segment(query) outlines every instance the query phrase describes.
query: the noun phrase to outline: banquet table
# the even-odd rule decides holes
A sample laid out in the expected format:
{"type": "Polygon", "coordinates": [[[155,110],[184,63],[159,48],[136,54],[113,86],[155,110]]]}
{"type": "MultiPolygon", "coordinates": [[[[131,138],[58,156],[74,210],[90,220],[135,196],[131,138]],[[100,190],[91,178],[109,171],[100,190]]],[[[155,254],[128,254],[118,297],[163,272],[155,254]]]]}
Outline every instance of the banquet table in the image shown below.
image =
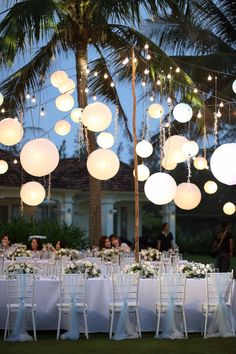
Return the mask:
{"type": "MultiPolygon", "coordinates": [[[[86,298],[88,305],[88,329],[90,333],[103,332],[108,332],[109,324],[109,303],[112,299],[112,286],[111,279],[105,278],[93,278],[87,280],[86,298]]],[[[53,330],[57,329],[58,312],[56,304],[59,302],[59,281],[55,279],[41,279],[36,280],[35,291],[35,302],[37,305],[37,311],[36,324],[37,330],[53,330]]],[[[189,332],[200,332],[202,328],[201,306],[205,299],[205,279],[187,279],[186,286],[186,314],[187,328],[189,332]]],[[[142,331],[155,331],[156,325],[155,303],[157,298],[157,284],[155,279],[140,279],[140,285],[139,304],[141,328],[142,331]]],[[[7,281],[1,278],[0,283],[0,328],[3,329],[5,325],[7,297],[7,281]]],[[[236,318],[236,290],[233,295],[233,313],[236,318]]],[[[62,328],[67,328],[65,320],[62,324],[62,328]]]]}

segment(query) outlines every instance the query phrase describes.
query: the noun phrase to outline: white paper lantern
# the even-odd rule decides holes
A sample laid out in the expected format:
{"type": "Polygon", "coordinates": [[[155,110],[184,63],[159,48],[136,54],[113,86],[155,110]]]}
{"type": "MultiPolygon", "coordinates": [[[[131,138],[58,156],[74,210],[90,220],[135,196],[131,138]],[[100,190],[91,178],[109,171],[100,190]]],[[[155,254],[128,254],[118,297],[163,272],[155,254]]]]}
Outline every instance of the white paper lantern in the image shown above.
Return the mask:
{"type": "Polygon", "coordinates": [[[105,130],[110,124],[112,119],[112,115],[111,111],[108,106],[102,103],[98,102],[94,102],[86,106],[84,110],[83,111],[82,118],[82,122],[86,128],[87,127],[90,130],[95,132],[99,132],[105,130]]]}
{"type": "Polygon", "coordinates": [[[87,160],[87,168],[90,175],[97,179],[102,180],[107,180],[115,176],[117,173],[119,169],[120,164],[119,160],[117,156],[112,150],[106,149],[97,149],[90,154],[87,160]]]}
{"type": "Polygon", "coordinates": [[[179,163],[184,162],[187,158],[188,157],[186,153],[184,153],[182,147],[184,144],[184,143],[188,142],[188,139],[183,136],[175,135],[173,135],[167,139],[164,145],[163,150],[166,157],[169,158],[177,163],[179,163]]]}
{"type": "Polygon", "coordinates": [[[236,162],[235,158],[236,154],[236,143],[228,143],[230,144],[226,144],[222,145],[215,150],[211,157],[210,164],[211,170],[215,178],[221,182],[228,185],[235,185],[236,183],[236,162]]]}
{"type": "Polygon", "coordinates": [[[68,94],[72,94],[75,90],[75,86],[76,88],[75,82],[71,79],[67,79],[69,80],[65,81],[63,85],[59,87],[59,89],[60,93],[65,94],[65,93],[68,94]]]}
{"type": "Polygon", "coordinates": [[[68,76],[64,71],[60,70],[55,72],[51,75],[52,76],[50,78],[51,82],[54,87],[58,88],[63,85],[64,85],[64,83],[68,80],[68,76]]]}
{"type": "Polygon", "coordinates": [[[211,180],[207,181],[204,185],[204,189],[206,193],[210,194],[214,194],[218,189],[218,188],[217,184],[213,181],[209,181],[211,180]]]}
{"type": "Polygon", "coordinates": [[[177,191],[175,195],[174,200],[175,204],[180,208],[186,210],[191,210],[197,207],[199,204],[201,200],[201,194],[200,190],[195,184],[188,182],[186,183],[182,183],[177,186],[177,191]]]}
{"type": "MultiPolygon", "coordinates": [[[[137,166],[138,170],[138,181],[142,182],[143,181],[147,180],[147,179],[150,175],[150,171],[148,167],[143,164],[141,164],[137,166]]],[[[133,176],[135,176],[135,170],[133,170],[133,176]]]]}
{"type": "Polygon", "coordinates": [[[107,149],[112,147],[114,143],[114,138],[112,134],[107,132],[104,132],[100,133],[97,137],[97,142],[98,146],[102,147],[100,148],[105,148],[107,149]]]}
{"type": "Polygon", "coordinates": [[[25,144],[20,154],[20,158],[21,164],[24,170],[30,174],[34,176],[41,177],[49,174],[54,171],[57,166],[59,162],[59,155],[57,147],[50,140],[43,138],[39,138],[41,139],[36,139],[32,140],[25,144]]]}
{"type": "Polygon", "coordinates": [[[74,105],[74,99],[71,95],[65,94],[58,96],[55,102],[57,109],[61,111],[66,112],[72,109],[74,105]]]}
{"type": "Polygon", "coordinates": [[[229,202],[228,202],[224,204],[223,208],[223,212],[227,215],[233,215],[235,213],[236,209],[235,205],[233,203],[229,202]]]}
{"type": "Polygon", "coordinates": [[[81,120],[83,109],[81,108],[74,108],[71,112],[70,116],[72,121],[76,123],[79,123],[81,120]]]}
{"type": "Polygon", "coordinates": [[[166,173],[159,172],[154,174],[153,174],[149,177],[145,183],[144,188],[145,194],[148,199],[153,203],[159,205],[161,205],[169,203],[174,198],[176,191],[177,188],[175,180],[170,175],[166,173]]]}
{"type": "Polygon", "coordinates": [[[35,206],[38,205],[43,202],[44,199],[46,194],[44,188],[40,183],[33,181],[25,184],[21,187],[20,194],[22,201],[26,204],[31,206],[35,206]]]}
{"type": "Polygon", "coordinates": [[[150,105],[148,109],[149,116],[152,118],[156,119],[161,118],[164,112],[164,111],[163,107],[159,104],[157,103],[153,103],[155,104],[150,105]]]}
{"type": "Polygon", "coordinates": [[[198,154],[199,148],[198,144],[194,141],[189,141],[185,143],[184,143],[182,147],[182,152],[183,150],[184,154],[190,157],[196,156],[198,154]]]}
{"type": "Polygon", "coordinates": [[[174,170],[176,168],[177,164],[171,157],[172,156],[167,155],[169,156],[164,156],[164,158],[162,160],[162,167],[166,169],[167,170],[174,170]]]}
{"type": "Polygon", "coordinates": [[[181,123],[185,123],[189,121],[192,117],[193,113],[192,109],[188,104],[184,103],[180,103],[176,105],[173,110],[173,115],[175,119],[176,120],[181,123]]]}
{"type": "Polygon", "coordinates": [[[7,118],[0,121],[0,143],[5,144],[3,145],[11,146],[16,144],[20,142],[23,136],[23,128],[21,124],[18,120],[18,119],[7,118]]]}
{"type": "Polygon", "coordinates": [[[232,85],[233,92],[236,93],[236,81],[235,79],[232,85]]]}
{"type": "Polygon", "coordinates": [[[141,140],[136,146],[136,151],[137,155],[143,158],[146,158],[150,156],[153,152],[153,147],[151,143],[145,140],[141,140]]]}
{"type": "Polygon", "coordinates": [[[63,136],[67,135],[70,131],[71,130],[71,126],[70,123],[64,120],[59,120],[55,125],[55,132],[59,135],[63,136]]]}
{"type": "Polygon", "coordinates": [[[207,160],[203,157],[200,156],[198,157],[194,160],[194,167],[199,170],[204,170],[207,166],[207,160]]]}
{"type": "Polygon", "coordinates": [[[4,100],[4,95],[3,97],[2,93],[0,93],[0,106],[3,104],[4,100]]]}
{"type": "Polygon", "coordinates": [[[8,168],[8,163],[6,161],[2,160],[0,160],[0,174],[3,174],[7,172],[8,168]]]}

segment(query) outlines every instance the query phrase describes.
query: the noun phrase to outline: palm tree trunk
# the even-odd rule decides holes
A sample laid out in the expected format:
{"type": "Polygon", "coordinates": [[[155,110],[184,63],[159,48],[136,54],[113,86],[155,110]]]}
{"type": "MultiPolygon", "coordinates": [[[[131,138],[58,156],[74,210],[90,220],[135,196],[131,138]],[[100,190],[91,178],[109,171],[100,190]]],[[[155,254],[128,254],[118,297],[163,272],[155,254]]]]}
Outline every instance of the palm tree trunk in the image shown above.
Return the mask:
{"type": "MultiPolygon", "coordinates": [[[[98,245],[98,240],[101,235],[101,182],[89,175],[89,237],[91,245],[98,245]]],[[[88,56],[87,52],[88,48],[88,38],[84,38],[77,42],[75,49],[76,63],[77,89],[77,95],[78,99],[79,107],[84,108],[87,104],[87,95],[85,91],[88,82],[86,69],[88,64],[88,56]]],[[[95,133],[88,131],[84,133],[88,135],[87,136],[88,154],[92,153],[96,148],[96,140],[95,133]]]]}

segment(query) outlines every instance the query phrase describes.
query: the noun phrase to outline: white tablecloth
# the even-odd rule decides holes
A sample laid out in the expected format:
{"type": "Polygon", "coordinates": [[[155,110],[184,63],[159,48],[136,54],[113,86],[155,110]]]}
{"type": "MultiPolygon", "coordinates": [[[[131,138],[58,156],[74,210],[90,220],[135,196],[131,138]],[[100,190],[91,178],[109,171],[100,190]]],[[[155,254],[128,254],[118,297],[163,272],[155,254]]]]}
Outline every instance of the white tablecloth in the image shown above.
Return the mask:
{"type": "MultiPolygon", "coordinates": [[[[88,319],[88,328],[90,333],[101,332],[108,332],[109,322],[109,305],[112,295],[111,280],[99,278],[89,279],[87,285],[88,319]]],[[[45,279],[36,280],[35,299],[37,306],[37,323],[36,325],[38,330],[53,330],[57,328],[58,311],[56,305],[59,301],[59,283],[57,280],[45,279]]],[[[188,279],[186,290],[186,313],[187,327],[189,332],[200,332],[202,324],[201,306],[205,299],[205,279],[188,279]]],[[[155,304],[157,296],[156,281],[152,279],[140,279],[140,295],[139,299],[140,311],[140,319],[142,331],[155,331],[156,327],[156,323],[155,304]]],[[[0,282],[0,329],[5,327],[7,297],[6,280],[1,279],[0,282]]],[[[233,312],[236,318],[236,292],[234,292],[233,312]]]]}

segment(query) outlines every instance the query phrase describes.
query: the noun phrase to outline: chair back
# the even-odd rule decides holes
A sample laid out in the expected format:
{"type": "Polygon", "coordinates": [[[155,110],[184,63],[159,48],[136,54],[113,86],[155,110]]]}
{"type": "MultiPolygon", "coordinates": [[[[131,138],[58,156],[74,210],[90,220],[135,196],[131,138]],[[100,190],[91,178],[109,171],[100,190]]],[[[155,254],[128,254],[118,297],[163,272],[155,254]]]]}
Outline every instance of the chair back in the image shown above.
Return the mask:
{"type": "Polygon", "coordinates": [[[139,286],[139,274],[117,274],[113,273],[112,276],[112,291],[113,305],[117,302],[123,302],[125,301],[135,303],[136,305],[138,304],[139,286]]]}
{"type": "Polygon", "coordinates": [[[83,274],[64,274],[60,276],[60,303],[67,304],[71,303],[71,301],[74,301],[75,303],[79,303],[83,305],[85,304],[86,282],[86,276],[83,274]]]}
{"type": "Polygon", "coordinates": [[[174,303],[175,304],[181,305],[183,306],[185,302],[186,282],[186,274],[182,273],[161,273],[159,276],[158,283],[159,300],[161,305],[165,305],[169,303],[170,301],[174,303]]]}
{"type": "Polygon", "coordinates": [[[35,289],[35,274],[24,274],[12,273],[8,273],[7,276],[7,293],[8,305],[17,304],[21,302],[25,304],[34,305],[35,289]]]}
{"type": "Polygon", "coordinates": [[[233,304],[232,303],[233,289],[233,270],[232,272],[220,273],[207,273],[206,276],[206,301],[208,306],[217,304],[218,302],[224,300],[222,301],[229,305],[233,304]]]}

